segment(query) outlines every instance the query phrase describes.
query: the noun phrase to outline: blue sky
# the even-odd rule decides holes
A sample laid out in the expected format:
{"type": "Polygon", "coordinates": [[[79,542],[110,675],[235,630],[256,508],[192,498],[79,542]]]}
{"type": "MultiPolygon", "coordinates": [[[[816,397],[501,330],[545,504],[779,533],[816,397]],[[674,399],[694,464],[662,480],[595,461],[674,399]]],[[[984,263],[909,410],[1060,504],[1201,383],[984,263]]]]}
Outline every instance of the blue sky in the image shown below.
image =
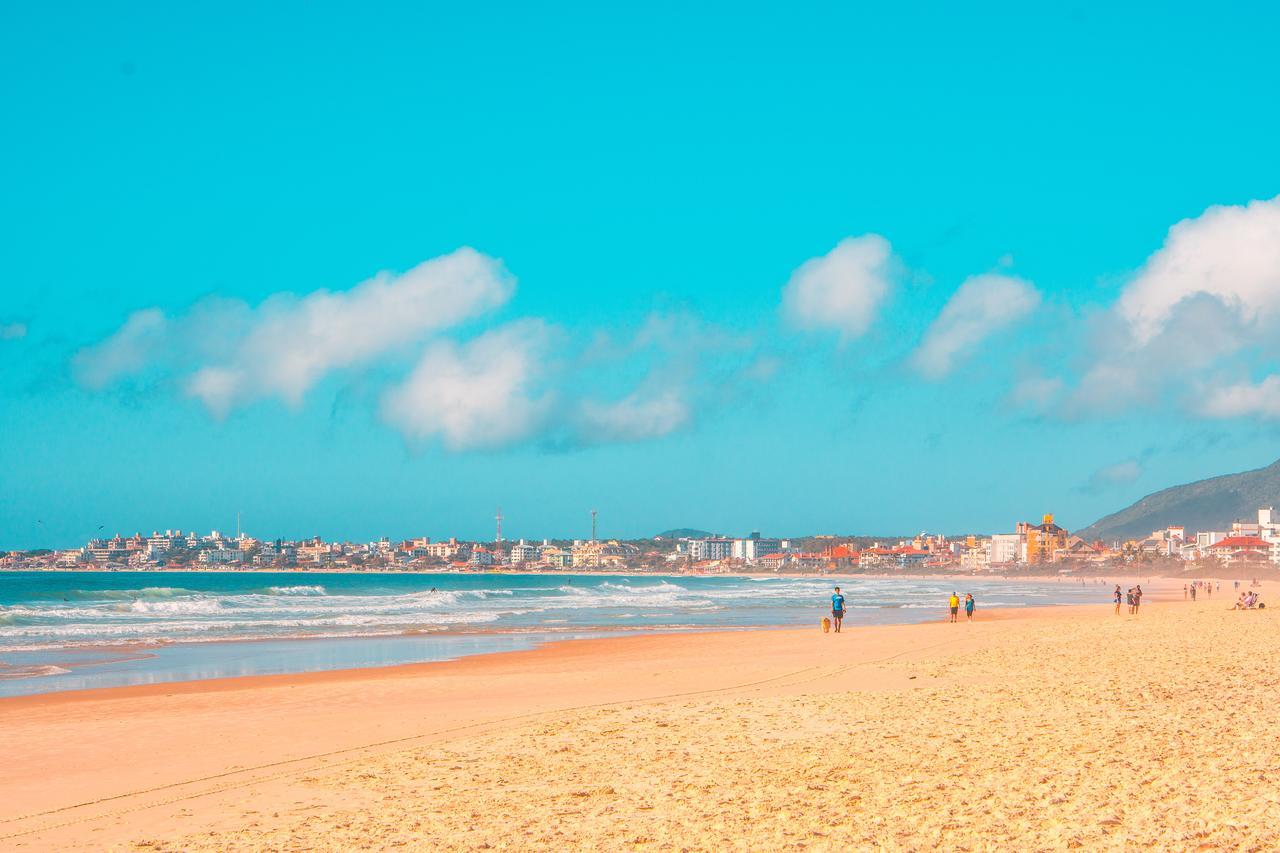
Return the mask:
{"type": "Polygon", "coordinates": [[[237,509],[258,536],[488,536],[499,504],[508,536],[583,536],[596,506],[603,535],[642,536],[673,526],[786,534],[999,531],[1049,510],[1071,529],[1166,485],[1271,463],[1277,453],[1280,205],[1278,11],[1272,4],[972,5],[737,4],[379,5],[229,3],[181,9],[170,4],[8,5],[0,18],[0,105],[9,122],[0,160],[0,548],[75,544],[99,530],[232,527],[237,509]]]}

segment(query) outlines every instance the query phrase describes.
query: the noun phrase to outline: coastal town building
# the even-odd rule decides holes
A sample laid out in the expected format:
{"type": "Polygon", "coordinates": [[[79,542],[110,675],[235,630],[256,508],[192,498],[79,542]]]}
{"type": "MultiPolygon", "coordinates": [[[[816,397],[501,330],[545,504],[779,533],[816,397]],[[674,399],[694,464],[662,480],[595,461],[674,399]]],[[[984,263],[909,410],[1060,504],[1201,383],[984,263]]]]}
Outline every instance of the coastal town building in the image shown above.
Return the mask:
{"type": "Polygon", "coordinates": [[[1225,565],[1240,563],[1255,563],[1272,562],[1272,545],[1260,536],[1252,535],[1232,535],[1218,541],[1208,549],[1210,554],[1225,565]]]}
{"type": "Polygon", "coordinates": [[[749,563],[756,563],[765,555],[785,550],[781,540],[761,537],[759,532],[753,531],[747,538],[732,540],[730,555],[731,558],[749,563]]]}
{"type": "Polygon", "coordinates": [[[991,549],[989,561],[990,565],[1006,565],[1018,562],[1022,554],[1023,538],[1020,534],[996,534],[991,537],[991,549]]]}
{"type": "Polygon", "coordinates": [[[1065,529],[1055,524],[1053,514],[1045,514],[1040,525],[1024,524],[1019,531],[1025,538],[1025,562],[1033,564],[1051,562],[1057,559],[1058,552],[1066,547],[1068,535],[1065,529]]]}
{"type": "Polygon", "coordinates": [[[849,571],[990,573],[1051,570],[1056,573],[1094,572],[1123,562],[1208,561],[1221,565],[1280,564],[1280,519],[1271,507],[1260,507],[1256,519],[1236,520],[1222,530],[1193,530],[1175,523],[1139,538],[1109,544],[1072,535],[1047,513],[1040,524],[1018,523],[1013,533],[953,536],[923,533],[893,542],[875,542],[848,536],[815,535],[796,542],[766,537],[755,531],[740,539],[711,535],[656,537],[641,542],[578,540],[571,543],[534,540],[470,542],[454,538],[438,541],[425,537],[396,540],[385,537],[360,543],[324,541],[320,536],[302,540],[260,540],[239,531],[233,538],[215,530],[205,535],[179,529],[90,539],[81,549],[0,552],[1,569],[209,569],[328,569],[427,571],[485,571],[501,565],[547,570],[592,570],[701,572],[788,571],[834,572],[849,571]]]}
{"type": "Polygon", "coordinates": [[[527,543],[524,539],[520,539],[519,541],[511,546],[508,556],[508,562],[512,565],[518,565],[537,562],[540,556],[541,546],[527,543]]]}
{"type": "Polygon", "coordinates": [[[734,541],[727,538],[713,537],[701,539],[689,539],[688,544],[690,559],[694,561],[711,560],[723,560],[733,557],[734,541]]]}

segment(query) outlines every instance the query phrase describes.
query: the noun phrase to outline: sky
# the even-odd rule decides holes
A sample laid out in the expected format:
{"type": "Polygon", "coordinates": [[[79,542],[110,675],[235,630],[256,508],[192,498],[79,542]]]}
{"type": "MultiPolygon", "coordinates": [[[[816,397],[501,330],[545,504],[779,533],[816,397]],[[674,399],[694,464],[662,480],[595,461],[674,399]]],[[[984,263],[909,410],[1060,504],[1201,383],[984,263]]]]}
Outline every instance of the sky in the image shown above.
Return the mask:
{"type": "Polygon", "coordinates": [[[1280,6],[1261,3],[917,3],[223,4],[6,4],[0,16],[0,377],[0,548],[69,547],[101,533],[243,527],[258,537],[491,537],[500,506],[507,538],[588,537],[594,507],[602,537],[643,537],[674,527],[772,535],[1000,532],[1048,511],[1073,530],[1164,486],[1270,464],[1280,455],[1280,68],[1280,6]]]}

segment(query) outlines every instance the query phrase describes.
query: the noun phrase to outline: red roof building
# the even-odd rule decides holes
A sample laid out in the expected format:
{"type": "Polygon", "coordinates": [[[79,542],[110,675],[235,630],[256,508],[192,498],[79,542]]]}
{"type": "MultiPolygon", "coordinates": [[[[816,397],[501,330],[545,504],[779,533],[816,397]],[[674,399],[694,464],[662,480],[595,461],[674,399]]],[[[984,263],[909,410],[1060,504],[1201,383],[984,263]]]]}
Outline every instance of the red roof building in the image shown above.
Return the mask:
{"type": "Polygon", "coordinates": [[[1209,551],[1215,556],[1228,563],[1240,561],[1255,562],[1265,562],[1271,560],[1271,543],[1257,536],[1247,535],[1240,535],[1227,537],[1210,546],[1209,551]]]}

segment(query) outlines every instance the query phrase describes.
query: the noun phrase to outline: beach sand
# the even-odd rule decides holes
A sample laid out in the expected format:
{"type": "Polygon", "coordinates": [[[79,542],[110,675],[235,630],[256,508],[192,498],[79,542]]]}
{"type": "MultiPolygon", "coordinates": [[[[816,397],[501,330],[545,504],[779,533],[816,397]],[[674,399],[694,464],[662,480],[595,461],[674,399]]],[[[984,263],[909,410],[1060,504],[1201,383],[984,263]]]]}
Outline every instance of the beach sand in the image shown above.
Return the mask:
{"type": "Polygon", "coordinates": [[[1110,606],[986,612],[979,621],[856,629],[837,635],[791,630],[639,637],[563,643],[532,651],[391,669],[230,680],[0,700],[0,847],[18,849],[105,848],[214,849],[826,849],[847,848],[1061,849],[1065,848],[1274,849],[1280,845],[1280,716],[1275,712],[1280,680],[1280,613],[1231,611],[1225,587],[1219,601],[1148,603],[1139,617],[1113,616],[1110,606]]]}

